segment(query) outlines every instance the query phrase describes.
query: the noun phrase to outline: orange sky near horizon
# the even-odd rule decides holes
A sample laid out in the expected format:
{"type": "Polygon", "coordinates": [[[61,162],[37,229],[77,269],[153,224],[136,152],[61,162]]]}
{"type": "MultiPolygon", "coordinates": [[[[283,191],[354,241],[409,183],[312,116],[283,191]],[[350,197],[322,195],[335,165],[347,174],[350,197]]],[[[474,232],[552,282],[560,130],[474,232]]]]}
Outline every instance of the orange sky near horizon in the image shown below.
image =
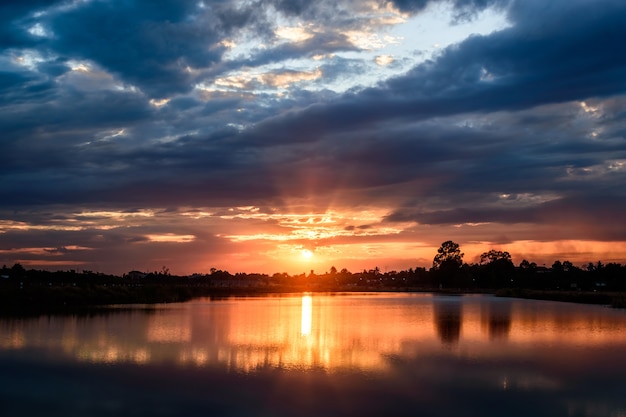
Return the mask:
{"type": "Polygon", "coordinates": [[[509,252],[517,266],[523,259],[550,267],[555,260],[568,260],[578,266],[585,266],[590,262],[623,262],[626,251],[626,242],[561,239],[553,240],[534,240],[521,231],[531,228],[526,225],[511,227],[491,223],[434,227],[408,222],[386,222],[386,210],[333,211],[299,214],[263,210],[257,207],[242,207],[223,210],[216,209],[211,211],[184,209],[178,211],[144,210],[132,213],[109,211],[73,213],[46,225],[37,225],[24,222],[3,222],[0,226],[7,230],[20,233],[45,232],[51,235],[65,233],[83,238],[78,245],[27,247],[0,251],[1,262],[10,267],[15,262],[27,268],[56,270],[73,269],[122,274],[131,270],[160,271],[164,265],[174,274],[208,273],[211,267],[231,272],[307,274],[312,270],[318,273],[325,273],[332,267],[357,272],[378,267],[382,272],[420,267],[430,268],[438,247],[444,240],[452,240],[460,244],[465,263],[477,263],[481,253],[494,249],[509,252]],[[111,233],[122,236],[119,248],[110,248],[111,233]]]}

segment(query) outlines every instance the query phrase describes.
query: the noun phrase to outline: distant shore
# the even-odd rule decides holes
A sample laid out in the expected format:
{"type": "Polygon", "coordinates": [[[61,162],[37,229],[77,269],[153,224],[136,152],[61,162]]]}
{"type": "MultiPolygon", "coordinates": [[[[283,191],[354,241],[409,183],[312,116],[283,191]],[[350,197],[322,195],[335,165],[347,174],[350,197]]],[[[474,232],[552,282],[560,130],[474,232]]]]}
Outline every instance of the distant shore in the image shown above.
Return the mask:
{"type": "Polygon", "coordinates": [[[464,289],[414,288],[340,287],[314,288],[298,286],[223,287],[176,285],[146,285],[124,286],[100,285],[78,286],[62,285],[64,286],[35,286],[24,288],[0,288],[0,316],[55,314],[86,312],[105,309],[112,305],[126,305],[137,304],[152,305],[164,303],[183,302],[202,297],[223,298],[238,296],[256,296],[276,294],[307,292],[339,293],[346,292],[366,293],[370,292],[456,294],[460,295],[477,293],[492,294],[501,297],[506,297],[605,305],[617,308],[626,308],[626,294],[615,292],[591,292],[519,289],[483,290],[475,291],[464,289]]]}
{"type": "Polygon", "coordinates": [[[543,300],[557,301],[587,304],[607,305],[616,308],[626,308],[626,293],[616,292],[602,292],[580,291],[539,290],[527,289],[513,289],[508,288],[495,291],[495,296],[504,297],[543,300]]]}

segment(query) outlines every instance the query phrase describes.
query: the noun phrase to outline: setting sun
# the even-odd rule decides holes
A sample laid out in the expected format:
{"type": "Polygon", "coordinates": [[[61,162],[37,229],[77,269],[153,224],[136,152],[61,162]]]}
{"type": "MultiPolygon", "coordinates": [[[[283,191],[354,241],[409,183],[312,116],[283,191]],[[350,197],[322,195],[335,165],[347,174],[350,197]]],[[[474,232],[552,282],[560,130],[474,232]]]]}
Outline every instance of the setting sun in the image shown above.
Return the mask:
{"type": "Polygon", "coordinates": [[[301,253],[303,258],[308,259],[312,258],[313,256],[313,252],[311,250],[307,249],[303,249],[301,253]]]}

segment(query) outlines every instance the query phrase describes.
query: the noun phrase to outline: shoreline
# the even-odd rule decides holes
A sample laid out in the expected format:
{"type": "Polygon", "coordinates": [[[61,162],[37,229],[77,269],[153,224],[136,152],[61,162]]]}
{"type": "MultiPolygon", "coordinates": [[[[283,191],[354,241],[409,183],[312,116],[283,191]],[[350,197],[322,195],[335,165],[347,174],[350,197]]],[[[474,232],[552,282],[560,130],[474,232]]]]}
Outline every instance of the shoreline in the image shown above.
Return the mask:
{"type": "Polygon", "coordinates": [[[614,308],[626,308],[626,292],[599,292],[540,290],[512,288],[493,290],[478,290],[455,288],[444,289],[421,287],[380,288],[375,286],[369,287],[326,287],[288,286],[229,287],[169,285],[114,286],[99,285],[88,286],[63,286],[15,288],[0,288],[0,317],[34,316],[56,314],[88,314],[112,310],[113,305],[117,310],[132,305],[144,305],[149,308],[158,304],[184,302],[200,298],[222,299],[233,297],[250,297],[276,295],[294,293],[374,293],[424,293],[446,295],[490,294],[498,297],[543,300],[588,304],[605,305],[614,308]]]}
{"type": "Polygon", "coordinates": [[[586,304],[605,305],[614,308],[626,308],[626,293],[620,292],[598,292],[546,290],[520,289],[505,289],[496,290],[495,295],[499,297],[528,299],[566,302],[582,304],[586,304]]]}

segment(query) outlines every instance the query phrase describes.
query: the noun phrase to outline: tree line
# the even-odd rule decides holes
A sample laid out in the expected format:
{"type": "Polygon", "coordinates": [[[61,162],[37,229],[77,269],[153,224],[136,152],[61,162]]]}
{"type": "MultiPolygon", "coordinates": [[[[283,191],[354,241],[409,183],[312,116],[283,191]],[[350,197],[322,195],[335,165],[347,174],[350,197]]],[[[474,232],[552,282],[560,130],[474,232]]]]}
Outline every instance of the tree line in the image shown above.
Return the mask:
{"type": "Polygon", "coordinates": [[[378,267],[353,273],[345,269],[338,270],[334,266],[321,275],[314,272],[292,275],[285,273],[266,274],[250,273],[232,273],[214,268],[207,273],[199,273],[188,276],[173,276],[165,266],[159,271],[144,273],[136,271],[120,276],[103,274],[91,271],[58,271],[26,270],[19,263],[10,268],[5,265],[0,272],[3,283],[17,285],[72,285],[116,285],[173,284],[219,288],[253,288],[266,287],[273,288],[322,290],[379,289],[456,290],[495,290],[505,288],[519,288],[539,290],[626,291],[626,267],[618,263],[589,263],[585,268],[577,267],[570,262],[557,260],[548,268],[524,259],[517,267],[512,261],[511,256],[507,251],[491,250],[481,254],[479,263],[472,264],[464,263],[460,245],[450,240],[442,243],[433,259],[432,268],[417,267],[399,271],[381,271],[378,267]]]}

